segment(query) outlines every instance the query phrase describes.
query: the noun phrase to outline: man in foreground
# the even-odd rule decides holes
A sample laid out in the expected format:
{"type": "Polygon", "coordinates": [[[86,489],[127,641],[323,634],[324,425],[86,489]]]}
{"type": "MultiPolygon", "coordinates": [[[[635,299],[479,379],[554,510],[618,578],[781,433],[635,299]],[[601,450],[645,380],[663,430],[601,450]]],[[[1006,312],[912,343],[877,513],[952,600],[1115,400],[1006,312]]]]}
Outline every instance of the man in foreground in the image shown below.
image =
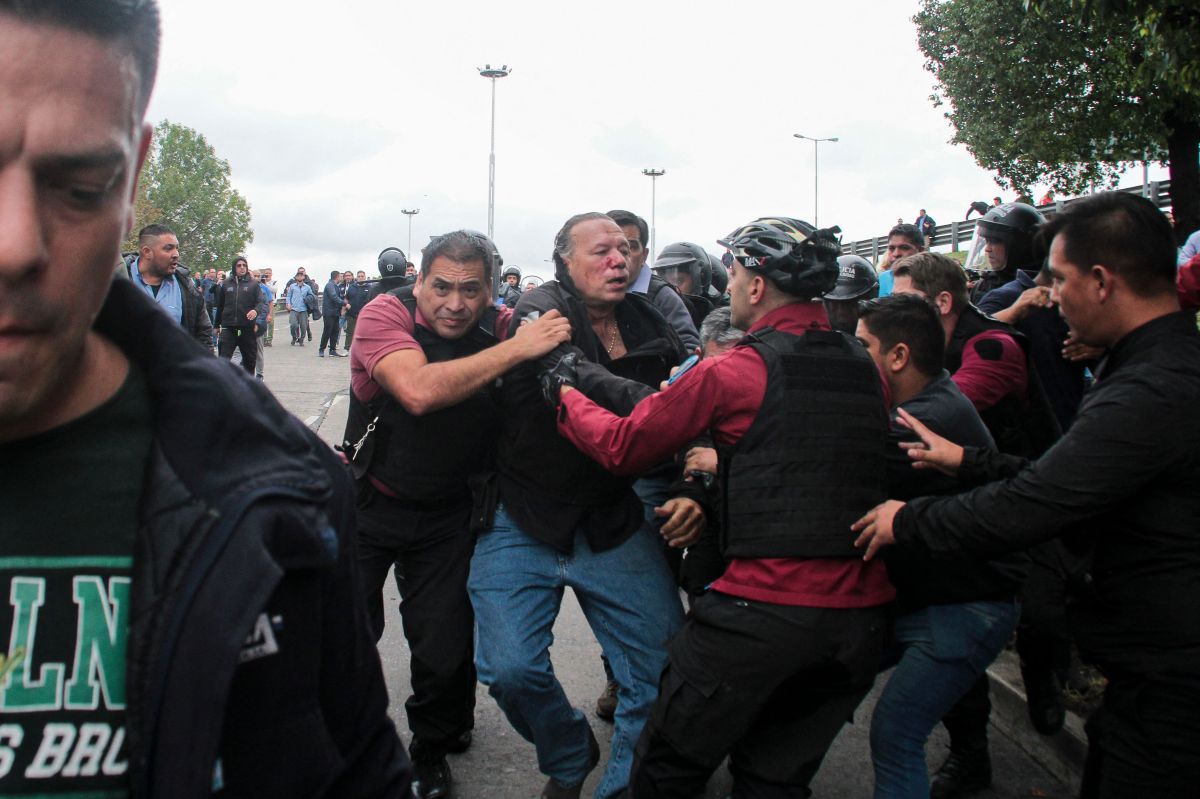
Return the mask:
{"type": "Polygon", "coordinates": [[[1170,225],[1159,211],[1142,198],[1112,192],[1081,201],[1050,222],[1043,235],[1051,242],[1052,297],[1083,343],[1110,351],[1070,430],[1035,462],[952,445],[916,424],[927,447],[909,451],[919,466],[936,466],[969,483],[991,482],[959,496],[884,502],[854,524],[868,560],[889,543],[941,558],[964,552],[990,558],[1058,537],[1085,561],[1069,620],[1082,657],[1101,669],[1108,681],[1103,703],[1088,721],[1089,752],[1082,793],[1083,797],[1174,797],[1191,795],[1200,777],[1200,546],[1194,522],[1200,513],[1198,442],[1200,438],[1200,336],[1193,316],[1179,311],[1170,225]]]}
{"type": "Polygon", "coordinates": [[[831,233],[791,219],[762,219],[746,225],[721,243],[734,253],[730,285],[732,322],[750,336],[725,356],[704,360],[663,391],[646,397],[623,419],[577,392],[569,358],[546,377],[563,385],[558,428],[569,440],[611,472],[634,474],[665,459],[699,435],[711,431],[719,453],[722,521],[721,548],[730,565],[694,605],[684,629],[672,640],[658,698],[638,745],[630,783],[631,797],[694,797],[728,754],[736,796],[803,797],[834,737],[872,686],[886,632],[885,606],[895,596],[882,564],[859,562],[845,526],[885,491],[887,417],[877,368],[859,342],[831,330],[819,297],[837,281],[837,241],[831,233]]]}
{"type": "Polygon", "coordinates": [[[361,475],[358,494],[359,554],[372,629],[377,641],[385,629],[382,589],[392,567],[402,599],[401,616],[411,654],[412,694],[405,704],[412,736],[410,750],[415,772],[414,794],[417,799],[450,797],[451,777],[445,754],[463,751],[471,738],[476,685],[472,641],[474,620],[466,587],[476,530],[472,528],[472,484],[492,467],[499,416],[494,383],[514,365],[545,355],[569,338],[570,324],[555,311],[508,334],[512,309],[494,307],[489,301],[494,269],[490,247],[479,236],[457,231],[434,238],[422,253],[422,267],[416,283],[379,296],[362,310],[357,344],[351,351],[351,405],[346,434],[355,473],[361,475]]]}
{"type": "MultiPolygon", "coordinates": [[[[543,403],[536,365],[528,364],[506,375],[501,393],[504,422],[498,452],[499,500],[490,529],[477,539],[468,586],[478,625],[476,661],[479,676],[516,730],[536,746],[540,770],[549,777],[541,795],[547,799],[575,799],[599,758],[599,746],[584,714],[571,705],[550,664],[552,629],[566,587],[571,587],[610,664],[619,687],[609,762],[594,795],[599,799],[619,796],[627,786],[633,749],[653,703],[666,656],[665,643],[682,622],[682,608],[657,536],[652,530],[630,478],[612,475],[558,436],[554,411],[543,403]]],[[[556,278],[521,296],[513,322],[556,311],[571,321],[571,358],[581,353],[588,361],[579,371],[602,382],[614,374],[629,377],[639,391],[657,385],[684,356],[681,344],[663,317],[641,295],[627,293],[629,244],[619,226],[605,214],[587,213],[569,218],[555,237],[556,278]]],[[[675,512],[663,504],[664,533],[675,528],[675,512]]]]}
{"type": "Polygon", "coordinates": [[[0,588],[9,599],[0,615],[0,636],[11,642],[0,699],[5,744],[0,793],[8,795],[404,797],[409,767],[391,722],[380,664],[366,625],[353,547],[350,484],[333,454],[259,385],[214,360],[130,281],[111,278],[121,240],[131,227],[136,177],[152,131],[143,121],[157,63],[158,13],[153,1],[0,0],[0,358],[0,500],[7,516],[0,528],[0,588]],[[70,484],[70,501],[47,501],[46,486],[70,484]]]}

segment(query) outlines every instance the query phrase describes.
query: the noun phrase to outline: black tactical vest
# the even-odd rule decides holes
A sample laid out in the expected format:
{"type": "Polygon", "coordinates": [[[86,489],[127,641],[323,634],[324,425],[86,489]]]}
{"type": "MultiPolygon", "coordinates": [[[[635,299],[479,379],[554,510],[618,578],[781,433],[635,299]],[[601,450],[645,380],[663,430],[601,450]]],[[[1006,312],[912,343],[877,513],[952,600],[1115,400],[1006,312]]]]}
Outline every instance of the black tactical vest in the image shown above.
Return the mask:
{"type": "MultiPolygon", "coordinates": [[[[468,477],[491,467],[499,415],[490,387],[454,405],[420,416],[411,415],[400,403],[383,393],[367,404],[351,394],[346,439],[352,443],[360,439],[370,422],[378,415],[368,474],[388,487],[401,501],[420,506],[464,500],[469,497],[468,477]]],[[[447,340],[416,322],[416,302],[410,285],[388,292],[400,299],[414,319],[415,337],[430,364],[468,357],[498,343],[495,333],[496,309],[489,305],[477,326],[460,339],[447,340]]]]}
{"type": "Polygon", "coordinates": [[[945,355],[945,368],[953,375],[962,365],[964,347],[969,340],[986,331],[997,330],[1007,333],[1020,345],[1025,355],[1028,388],[1026,398],[1006,397],[993,406],[980,412],[981,417],[993,437],[1000,452],[1035,459],[1047,450],[1061,435],[1061,428],[1046,396],[1031,359],[1028,338],[1012,326],[986,315],[973,305],[968,305],[963,311],[947,345],[945,355]]]}
{"type": "Polygon", "coordinates": [[[871,358],[857,342],[838,332],[810,331],[798,336],[766,328],[738,344],[754,348],[767,365],[767,384],[761,408],[749,429],[736,444],[719,451],[723,512],[720,544],[725,558],[840,558],[861,557],[849,525],[887,497],[885,456],[888,422],[878,371],[871,358]]]}

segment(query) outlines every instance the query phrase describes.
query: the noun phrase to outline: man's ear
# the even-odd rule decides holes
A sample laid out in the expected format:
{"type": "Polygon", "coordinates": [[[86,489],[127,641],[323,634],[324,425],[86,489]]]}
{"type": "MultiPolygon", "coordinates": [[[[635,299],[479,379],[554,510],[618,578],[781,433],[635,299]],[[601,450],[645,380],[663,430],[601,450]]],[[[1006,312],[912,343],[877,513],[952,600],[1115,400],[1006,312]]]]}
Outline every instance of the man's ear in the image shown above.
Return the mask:
{"type": "Polygon", "coordinates": [[[953,308],[953,298],[949,292],[943,291],[936,296],[934,302],[939,311],[939,315],[948,316],[953,308]]]}
{"type": "Polygon", "coordinates": [[[1104,302],[1112,296],[1114,284],[1114,275],[1112,271],[1103,265],[1093,265],[1089,273],[1089,277],[1093,280],[1093,291],[1094,295],[1100,302],[1104,302]]]}
{"type": "Polygon", "coordinates": [[[902,371],[906,368],[910,361],[911,354],[908,345],[903,343],[897,343],[889,352],[887,356],[887,363],[888,367],[894,374],[902,371]]]}

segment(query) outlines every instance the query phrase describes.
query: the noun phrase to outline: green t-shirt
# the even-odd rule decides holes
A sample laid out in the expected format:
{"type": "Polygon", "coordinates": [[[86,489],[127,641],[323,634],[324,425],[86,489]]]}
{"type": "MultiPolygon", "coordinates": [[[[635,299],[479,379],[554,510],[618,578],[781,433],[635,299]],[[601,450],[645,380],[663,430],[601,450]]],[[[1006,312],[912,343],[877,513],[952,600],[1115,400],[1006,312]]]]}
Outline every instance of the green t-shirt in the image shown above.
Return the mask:
{"type": "Polygon", "coordinates": [[[132,365],[127,380],[111,399],[87,415],[46,433],[0,446],[0,637],[8,642],[0,663],[0,796],[125,797],[128,792],[128,760],[125,742],[125,666],[133,552],[143,482],[152,440],[149,395],[143,375],[132,365]]]}

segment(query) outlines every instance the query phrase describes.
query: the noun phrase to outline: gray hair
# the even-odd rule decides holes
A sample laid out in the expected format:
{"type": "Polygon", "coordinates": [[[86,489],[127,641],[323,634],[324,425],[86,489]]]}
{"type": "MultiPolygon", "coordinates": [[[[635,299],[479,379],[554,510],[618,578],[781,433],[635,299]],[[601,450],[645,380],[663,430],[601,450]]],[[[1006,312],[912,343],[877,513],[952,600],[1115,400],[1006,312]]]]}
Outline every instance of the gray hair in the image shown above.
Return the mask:
{"type": "Polygon", "coordinates": [[[729,307],[722,307],[714,310],[707,315],[702,322],[700,328],[701,347],[706,347],[710,341],[723,346],[734,344],[745,336],[745,331],[732,326],[731,317],[731,311],[729,307]]]}
{"type": "Polygon", "coordinates": [[[598,212],[586,212],[570,217],[555,236],[554,242],[553,259],[557,270],[566,270],[565,258],[573,254],[575,242],[572,234],[574,227],[584,222],[602,219],[612,221],[608,215],[598,212]]]}

